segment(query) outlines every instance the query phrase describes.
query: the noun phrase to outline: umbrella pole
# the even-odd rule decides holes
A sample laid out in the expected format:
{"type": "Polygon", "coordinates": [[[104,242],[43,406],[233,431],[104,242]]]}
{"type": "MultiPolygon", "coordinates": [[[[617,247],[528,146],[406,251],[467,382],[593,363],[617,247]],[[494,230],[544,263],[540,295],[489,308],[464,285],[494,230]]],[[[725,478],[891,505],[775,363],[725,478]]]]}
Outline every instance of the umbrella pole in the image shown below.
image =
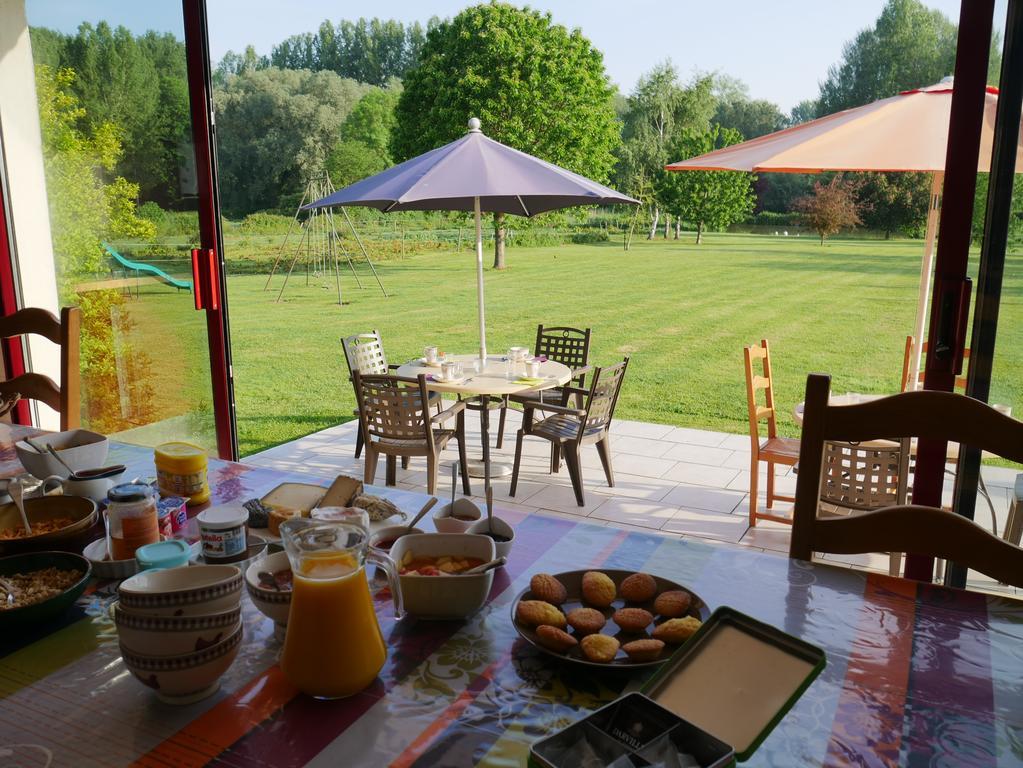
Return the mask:
{"type": "Polygon", "coordinates": [[[921,266],[917,316],[914,328],[914,340],[910,364],[910,373],[906,388],[912,391],[919,388],[919,376],[922,360],[922,343],[925,330],[925,324],[928,318],[928,301],[932,278],[936,236],[940,211],[940,202],[944,176],[943,172],[933,172],[928,207],[924,255],[921,266]]]}
{"type": "Polygon", "coordinates": [[[483,247],[480,197],[474,197],[474,209],[476,240],[476,261],[478,304],[478,318],[480,349],[480,357],[481,369],[485,366],[487,353],[486,348],[486,341],[484,295],[483,260],[483,247]]]}

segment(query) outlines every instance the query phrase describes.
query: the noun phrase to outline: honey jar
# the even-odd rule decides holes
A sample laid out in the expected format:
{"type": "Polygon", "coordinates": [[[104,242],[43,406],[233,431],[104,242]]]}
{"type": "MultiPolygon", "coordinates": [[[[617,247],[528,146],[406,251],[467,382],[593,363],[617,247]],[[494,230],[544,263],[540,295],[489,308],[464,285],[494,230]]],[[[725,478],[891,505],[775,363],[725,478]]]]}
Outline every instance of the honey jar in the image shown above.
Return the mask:
{"type": "Polygon", "coordinates": [[[210,491],[207,480],[207,455],[202,448],[186,442],[168,442],[157,446],[155,450],[155,462],[160,493],[164,495],[186,497],[188,506],[200,505],[209,499],[210,491]]]}

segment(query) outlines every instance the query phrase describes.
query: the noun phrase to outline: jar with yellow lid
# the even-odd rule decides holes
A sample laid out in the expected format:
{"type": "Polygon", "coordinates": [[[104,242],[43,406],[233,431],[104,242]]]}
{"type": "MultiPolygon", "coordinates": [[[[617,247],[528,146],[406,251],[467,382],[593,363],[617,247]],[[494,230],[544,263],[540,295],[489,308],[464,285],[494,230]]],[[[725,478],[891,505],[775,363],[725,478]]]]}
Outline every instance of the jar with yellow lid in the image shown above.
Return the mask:
{"type": "Polygon", "coordinates": [[[200,505],[209,499],[210,491],[207,480],[207,454],[201,447],[185,442],[168,442],[157,446],[155,450],[155,462],[159,489],[162,494],[186,497],[188,506],[200,505]]]}

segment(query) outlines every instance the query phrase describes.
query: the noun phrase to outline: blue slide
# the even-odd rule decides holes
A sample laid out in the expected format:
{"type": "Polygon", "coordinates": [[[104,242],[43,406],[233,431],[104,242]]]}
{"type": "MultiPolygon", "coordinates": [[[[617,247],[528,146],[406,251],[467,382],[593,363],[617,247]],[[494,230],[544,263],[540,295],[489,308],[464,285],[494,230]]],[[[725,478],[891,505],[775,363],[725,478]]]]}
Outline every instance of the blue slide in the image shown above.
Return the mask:
{"type": "Polygon", "coordinates": [[[110,244],[103,242],[102,244],[105,250],[124,268],[138,272],[151,274],[168,284],[176,288],[183,289],[192,290],[193,285],[191,280],[181,280],[172,277],[158,267],[146,263],[133,261],[125,258],[114,249],[110,244]]]}

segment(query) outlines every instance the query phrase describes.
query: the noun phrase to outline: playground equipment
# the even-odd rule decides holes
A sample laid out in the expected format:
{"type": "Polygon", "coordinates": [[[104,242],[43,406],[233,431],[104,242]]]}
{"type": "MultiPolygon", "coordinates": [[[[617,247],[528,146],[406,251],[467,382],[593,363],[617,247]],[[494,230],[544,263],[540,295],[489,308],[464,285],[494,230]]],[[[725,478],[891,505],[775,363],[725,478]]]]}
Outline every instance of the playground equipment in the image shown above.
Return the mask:
{"type": "MultiPolygon", "coordinates": [[[[296,264],[304,257],[306,268],[306,284],[309,285],[310,269],[315,277],[325,277],[332,267],[337,291],[337,304],[342,305],[342,293],[340,276],[340,257],[345,259],[359,288],[364,289],[349,251],[345,247],[336,227],[333,209],[314,209],[303,212],[303,206],[308,202],[319,200],[336,191],[327,172],[309,180],[300,202],[267,279],[264,290],[269,290],[273,278],[282,262],[293,231],[298,224],[302,234],[275,301],[280,302],[296,264]]],[[[346,209],[342,207],[341,212],[384,297],[388,296],[371,259],[346,209]]]]}
{"type": "Polygon", "coordinates": [[[141,274],[150,274],[165,283],[177,289],[185,289],[191,292],[193,285],[192,281],[174,278],[161,269],[148,263],[131,260],[124,257],[110,244],[102,241],[102,246],[106,251],[124,271],[126,278],[129,271],[134,271],[137,279],[141,274]]]}

